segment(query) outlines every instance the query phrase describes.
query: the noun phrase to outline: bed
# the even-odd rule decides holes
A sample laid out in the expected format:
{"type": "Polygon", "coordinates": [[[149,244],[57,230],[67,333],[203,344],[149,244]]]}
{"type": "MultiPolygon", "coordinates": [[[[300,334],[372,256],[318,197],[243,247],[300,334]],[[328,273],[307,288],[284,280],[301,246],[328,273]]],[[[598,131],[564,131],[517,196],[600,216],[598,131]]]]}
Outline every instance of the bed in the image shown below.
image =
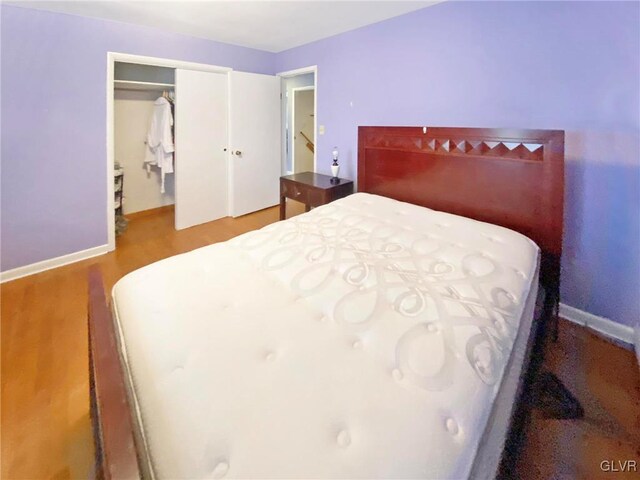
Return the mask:
{"type": "Polygon", "coordinates": [[[94,271],[90,289],[90,339],[92,406],[98,470],[105,478],[487,478],[497,475],[520,416],[531,353],[540,331],[557,304],[562,231],[563,132],[543,131],[405,127],[363,127],[359,128],[358,193],[299,216],[232,239],[149,265],[124,277],[113,287],[111,312],[104,308],[104,293],[94,271]]]}

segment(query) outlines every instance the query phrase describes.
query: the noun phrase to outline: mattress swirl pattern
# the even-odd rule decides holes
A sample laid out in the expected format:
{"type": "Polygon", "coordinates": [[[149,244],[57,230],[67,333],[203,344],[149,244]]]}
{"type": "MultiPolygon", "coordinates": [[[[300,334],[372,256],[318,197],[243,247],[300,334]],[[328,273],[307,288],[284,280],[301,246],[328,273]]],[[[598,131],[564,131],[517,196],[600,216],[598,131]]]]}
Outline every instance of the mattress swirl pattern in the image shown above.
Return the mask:
{"type": "MultiPolygon", "coordinates": [[[[292,290],[305,297],[322,294],[333,287],[348,292],[335,301],[331,314],[333,320],[353,331],[364,331],[376,320],[397,320],[388,315],[394,312],[413,321],[398,341],[395,350],[397,373],[421,388],[429,390],[447,388],[454,380],[454,362],[461,361],[461,357],[455,355],[455,328],[462,326],[475,326],[480,331],[466,340],[465,357],[480,379],[487,384],[494,384],[502,371],[518,326],[518,303],[513,293],[498,285],[503,272],[501,263],[485,253],[469,249],[462,243],[443,241],[447,236],[437,232],[450,226],[445,218],[433,224],[435,234],[422,233],[413,226],[402,222],[403,210],[397,211],[401,221],[393,223],[376,214],[378,208],[371,212],[351,211],[342,205],[334,205],[288,222],[278,223],[230,242],[235,246],[252,253],[264,271],[274,272],[290,266],[293,271],[283,276],[292,290]],[[439,343],[438,348],[442,353],[441,362],[432,372],[424,374],[412,368],[411,353],[422,341],[439,343]],[[452,253],[455,258],[447,258],[447,253],[452,253]]],[[[366,207],[378,199],[370,198],[359,203],[366,207]]],[[[485,236],[491,241],[500,242],[496,236],[485,236]]],[[[524,277],[522,270],[514,268],[516,275],[524,277]]]]}
{"type": "Polygon", "coordinates": [[[248,234],[146,267],[123,278],[114,289],[116,312],[155,476],[176,478],[460,478],[468,475],[518,330],[526,298],[536,275],[538,248],[529,239],[510,230],[368,194],[357,194],[248,234]]]}

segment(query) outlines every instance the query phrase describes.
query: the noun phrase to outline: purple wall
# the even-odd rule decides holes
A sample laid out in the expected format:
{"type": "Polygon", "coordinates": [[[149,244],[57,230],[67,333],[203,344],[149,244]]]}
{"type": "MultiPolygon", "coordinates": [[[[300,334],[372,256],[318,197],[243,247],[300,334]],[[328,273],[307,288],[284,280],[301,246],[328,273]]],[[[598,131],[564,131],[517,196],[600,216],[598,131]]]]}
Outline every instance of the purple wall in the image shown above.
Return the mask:
{"type": "Polygon", "coordinates": [[[272,74],[274,54],[126,24],[2,5],[0,9],[1,21],[1,112],[2,121],[1,144],[1,267],[3,271],[107,243],[106,208],[106,69],[108,51],[159,57],[227,66],[238,70],[272,74]]]}
{"type": "Polygon", "coordinates": [[[277,72],[318,64],[318,124],[326,126],[326,134],[316,138],[321,171],[329,172],[331,146],[340,146],[344,176],[356,178],[357,125],[415,125],[562,129],[566,131],[566,199],[562,302],[631,326],[640,319],[640,98],[640,4],[636,2],[449,2],[277,54],[277,72]]]}

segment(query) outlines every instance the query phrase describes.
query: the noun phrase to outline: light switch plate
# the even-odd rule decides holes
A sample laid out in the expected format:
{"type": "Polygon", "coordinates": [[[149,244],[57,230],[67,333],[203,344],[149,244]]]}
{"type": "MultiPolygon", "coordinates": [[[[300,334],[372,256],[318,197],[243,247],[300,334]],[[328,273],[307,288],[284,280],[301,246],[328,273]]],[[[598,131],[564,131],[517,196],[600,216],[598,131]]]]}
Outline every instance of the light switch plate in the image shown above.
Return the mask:
{"type": "Polygon", "coordinates": [[[325,133],[325,126],[323,125],[319,125],[318,131],[319,129],[319,135],[324,135],[325,133]]]}

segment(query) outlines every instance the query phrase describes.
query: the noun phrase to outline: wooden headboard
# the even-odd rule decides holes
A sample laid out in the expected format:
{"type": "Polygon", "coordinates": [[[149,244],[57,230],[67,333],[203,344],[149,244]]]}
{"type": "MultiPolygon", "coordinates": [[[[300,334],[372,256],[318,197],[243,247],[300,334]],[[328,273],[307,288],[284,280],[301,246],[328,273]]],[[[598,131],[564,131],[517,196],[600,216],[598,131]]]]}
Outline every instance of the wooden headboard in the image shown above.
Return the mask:
{"type": "Polygon", "coordinates": [[[358,176],[358,191],[372,193],[506,227],[519,232],[534,240],[542,249],[541,280],[557,303],[562,248],[564,171],[564,132],[553,130],[533,130],[421,127],[359,127],[358,176]]]}

